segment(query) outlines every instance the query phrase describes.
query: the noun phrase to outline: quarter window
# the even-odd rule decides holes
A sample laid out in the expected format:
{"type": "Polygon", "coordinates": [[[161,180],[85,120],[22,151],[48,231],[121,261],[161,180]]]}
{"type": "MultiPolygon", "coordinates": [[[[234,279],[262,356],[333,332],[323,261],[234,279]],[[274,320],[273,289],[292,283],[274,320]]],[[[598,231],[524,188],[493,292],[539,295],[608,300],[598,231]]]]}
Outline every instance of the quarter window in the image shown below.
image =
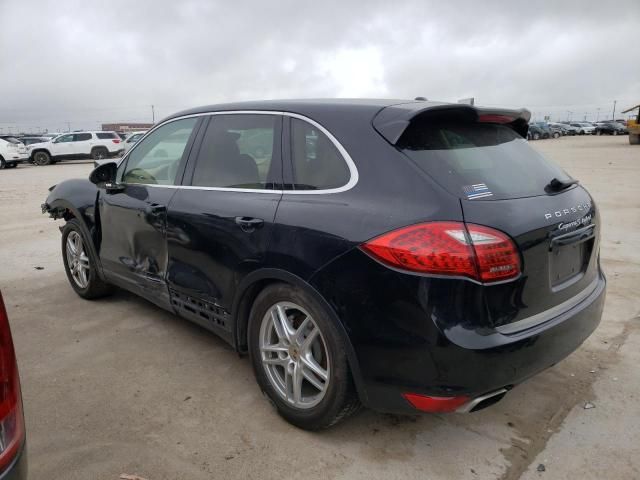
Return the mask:
{"type": "Polygon", "coordinates": [[[279,125],[280,117],[272,115],[250,114],[229,114],[212,116],[198,154],[191,185],[197,186],[227,188],[264,189],[273,188],[271,168],[279,151],[279,125]]]}
{"type": "Polygon", "coordinates": [[[170,122],[156,129],[134,148],[129,154],[122,180],[126,183],[171,185],[175,184],[178,169],[188,143],[198,119],[194,117],[170,122]]]}
{"type": "Polygon", "coordinates": [[[350,171],[344,159],[331,140],[316,127],[304,121],[291,117],[291,146],[293,166],[294,190],[314,190],[338,188],[347,184],[350,178],[350,171]]]}

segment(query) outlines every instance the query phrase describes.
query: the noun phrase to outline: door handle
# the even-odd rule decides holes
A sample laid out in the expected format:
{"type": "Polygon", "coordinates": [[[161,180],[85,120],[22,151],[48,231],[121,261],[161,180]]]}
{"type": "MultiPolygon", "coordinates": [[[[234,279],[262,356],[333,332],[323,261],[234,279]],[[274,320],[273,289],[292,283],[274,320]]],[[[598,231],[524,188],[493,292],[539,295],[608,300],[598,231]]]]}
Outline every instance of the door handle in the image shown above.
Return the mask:
{"type": "Polygon", "coordinates": [[[163,213],[165,213],[167,209],[165,205],[157,204],[153,204],[147,205],[145,208],[145,213],[148,215],[157,215],[163,213]]]}
{"type": "Polygon", "coordinates": [[[249,233],[253,232],[257,228],[261,228],[264,224],[264,220],[258,218],[248,217],[236,217],[235,222],[244,232],[249,233]]]}

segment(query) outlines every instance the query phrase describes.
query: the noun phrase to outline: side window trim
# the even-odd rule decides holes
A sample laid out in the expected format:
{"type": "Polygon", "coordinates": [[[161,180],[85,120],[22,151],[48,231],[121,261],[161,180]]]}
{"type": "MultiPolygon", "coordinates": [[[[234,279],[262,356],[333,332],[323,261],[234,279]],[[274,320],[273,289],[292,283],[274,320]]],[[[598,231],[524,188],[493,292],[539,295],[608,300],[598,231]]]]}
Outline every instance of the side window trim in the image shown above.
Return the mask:
{"type": "MultiPolygon", "coordinates": [[[[156,129],[171,122],[192,117],[205,117],[193,127],[199,131],[193,138],[186,147],[191,149],[186,162],[184,157],[185,168],[182,172],[182,182],[174,185],[146,185],[151,187],[162,188],[177,188],[262,193],[283,193],[287,195],[317,195],[346,192],[357,184],[359,179],[359,172],[352,158],[338,140],[322,125],[306,116],[290,112],[276,111],[264,111],[245,110],[241,111],[224,111],[199,113],[177,117],[156,125],[148,131],[144,135],[127,153],[118,164],[118,181],[120,182],[130,155],[143,140],[156,129]],[[223,114],[265,114],[278,115],[289,118],[283,121],[282,125],[281,160],[283,164],[283,175],[285,179],[292,160],[290,152],[290,118],[297,118],[314,126],[327,136],[337,149],[348,166],[350,173],[350,180],[343,186],[335,189],[317,190],[257,190],[233,188],[203,187],[187,185],[186,181],[192,174],[193,165],[196,155],[194,148],[199,149],[204,133],[204,124],[208,124],[208,118],[223,114]]],[[[177,177],[181,176],[179,171],[177,177]]]]}

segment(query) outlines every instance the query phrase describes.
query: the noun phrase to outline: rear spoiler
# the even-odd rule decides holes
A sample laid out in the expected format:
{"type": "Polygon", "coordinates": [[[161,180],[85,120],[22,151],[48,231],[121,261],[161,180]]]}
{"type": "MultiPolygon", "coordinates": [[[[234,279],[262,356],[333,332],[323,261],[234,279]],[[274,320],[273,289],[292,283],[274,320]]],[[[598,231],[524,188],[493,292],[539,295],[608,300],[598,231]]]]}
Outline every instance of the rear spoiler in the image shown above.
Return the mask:
{"type": "Polygon", "coordinates": [[[373,119],[373,127],[390,143],[395,145],[411,122],[416,119],[434,116],[446,116],[451,114],[465,116],[472,120],[490,123],[499,123],[510,127],[519,134],[526,138],[528,129],[528,125],[531,115],[530,111],[523,109],[501,109],[477,107],[471,105],[428,102],[412,102],[388,106],[379,111],[373,119]]]}

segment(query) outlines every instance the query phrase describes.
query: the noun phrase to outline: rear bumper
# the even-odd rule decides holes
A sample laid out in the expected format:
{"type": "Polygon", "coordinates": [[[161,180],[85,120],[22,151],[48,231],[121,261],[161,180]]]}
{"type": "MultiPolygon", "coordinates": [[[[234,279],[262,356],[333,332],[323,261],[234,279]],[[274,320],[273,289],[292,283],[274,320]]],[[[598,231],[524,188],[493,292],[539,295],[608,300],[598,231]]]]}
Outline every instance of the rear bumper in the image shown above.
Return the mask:
{"type": "Polygon", "coordinates": [[[346,273],[365,265],[356,259],[353,263],[329,268],[313,280],[314,285],[336,310],[348,333],[358,361],[356,382],[363,404],[376,410],[397,413],[416,413],[415,409],[401,394],[408,393],[440,398],[466,396],[470,400],[457,411],[473,411],[478,405],[469,405],[478,397],[495,394],[494,400],[516,385],[559,362],[573,352],[586,340],[599,324],[605,300],[606,280],[599,275],[597,288],[584,300],[566,311],[528,329],[510,334],[502,334],[494,329],[474,327],[459,320],[448,323],[442,318],[473,316],[481,311],[481,306],[473,304],[476,293],[471,286],[457,289],[441,288],[437,280],[388,272],[362,271],[362,279],[345,277],[346,273]],[[335,292],[349,292],[349,297],[326,293],[330,290],[335,292]],[[376,277],[384,282],[376,287],[370,281],[376,277]],[[353,283],[359,281],[365,282],[358,288],[353,283]]]}

